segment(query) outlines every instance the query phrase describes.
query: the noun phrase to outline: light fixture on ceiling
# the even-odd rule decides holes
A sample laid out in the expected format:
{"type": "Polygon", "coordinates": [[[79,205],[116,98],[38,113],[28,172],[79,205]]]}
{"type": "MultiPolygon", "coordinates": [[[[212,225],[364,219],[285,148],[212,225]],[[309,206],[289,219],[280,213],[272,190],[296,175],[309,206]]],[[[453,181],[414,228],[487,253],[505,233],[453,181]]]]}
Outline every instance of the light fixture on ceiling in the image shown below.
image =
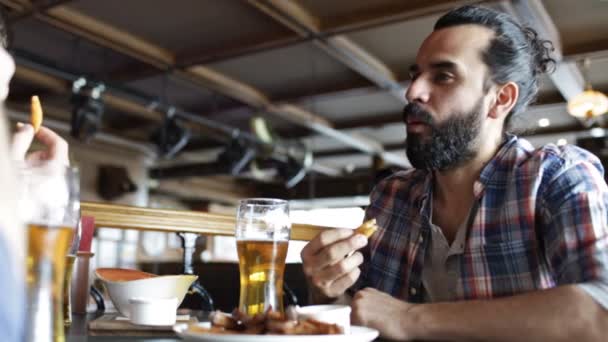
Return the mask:
{"type": "Polygon", "coordinates": [[[102,96],[106,88],[104,84],[92,82],[81,76],[72,83],[72,93],[70,101],[73,106],[71,120],[71,129],[70,134],[75,138],[82,141],[89,141],[101,128],[102,118],[105,107],[102,96]]]}
{"type": "Polygon", "coordinates": [[[176,110],[174,107],[170,106],[167,110],[165,117],[161,125],[152,135],[151,140],[156,144],[159,154],[165,158],[171,159],[187,145],[191,135],[190,131],[179,121],[175,114],[176,110]]]}
{"type": "Polygon", "coordinates": [[[541,118],[538,122],[538,126],[542,128],[544,128],[550,126],[550,120],[547,118],[541,118]]]}
{"type": "Polygon", "coordinates": [[[589,120],[604,114],[608,112],[608,97],[601,92],[592,89],[588,75],[590,60],[586,58],[583,63],[583,71],[586,88],[583,92],[575,96],[568,101],[568,112],[575,117],[585,120],[589,120]]]}

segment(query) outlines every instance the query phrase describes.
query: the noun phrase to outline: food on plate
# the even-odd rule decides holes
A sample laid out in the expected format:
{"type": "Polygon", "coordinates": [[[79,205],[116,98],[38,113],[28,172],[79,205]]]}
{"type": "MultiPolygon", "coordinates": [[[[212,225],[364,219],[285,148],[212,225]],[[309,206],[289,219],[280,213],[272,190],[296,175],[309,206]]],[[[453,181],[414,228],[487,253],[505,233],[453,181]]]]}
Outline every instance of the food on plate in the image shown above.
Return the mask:
{"type": "Polygon", "coordinates": [[[378,228],[378,226],[376,222],[376,218],[369,220],[365,222],[354,231],[357,232],[355,233],[365,235],[368,239],[378,228]]]}
{"type": "Polygon", "coordinates": [[[43,119],[43,114],[41,105],[38,96],[35,95],[31,97],[31,115],[30,120],[36,134],[39,130],[41,126],[43,119]]]}
{"type": "Polygon", "coordinates": [[[310,335],[343,334],[342,328],[335,324],[330,324],[311,319],[298,320],[294,310],[289,310],[287,315],[269,309],[262,313],[250,316],[235,308],[231,315],[220,311],[213,312],[210,317],[211,325],[209,328],[196,325],[189,326],[188,330],[193,333],[216,334],[252,334],[257,335],[262,334],[285,335],[310,335]]]}

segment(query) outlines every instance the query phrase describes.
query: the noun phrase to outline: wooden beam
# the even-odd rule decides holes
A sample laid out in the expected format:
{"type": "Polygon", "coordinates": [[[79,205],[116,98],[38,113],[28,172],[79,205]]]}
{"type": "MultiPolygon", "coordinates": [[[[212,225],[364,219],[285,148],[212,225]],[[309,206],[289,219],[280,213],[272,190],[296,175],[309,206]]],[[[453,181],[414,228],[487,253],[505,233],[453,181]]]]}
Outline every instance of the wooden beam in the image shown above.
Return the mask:
{"type": "MultiPolygon", "coordinates": [[[[81,202],[81,211],[83,216],[91,216],[95,218],[95,227],[129,229],[144,231],[173,232],[188,232],[206,235],[213,235],[234,236],[236,221],[235,216],[213,214],[198,212],[178,210],[155,209],[149,208],[90,202],[81,202]]],[[[312,240],[321,230],[331,228],[329,227],[301,224],[292,224],[291,235],[291,240],[312,240]]]]}
{"type": "Polygon", "coordinates": [[[44,12],[54,7],[60,6],[72,1],[74,0],[53,0],[39,1],[35,0],[31,1],[27,0],[17,0],[16,2],[21,6],[21,10],[16,14],[11,15],[8,20],[11,24],[15,24],[17,22],[30,17],[36,13],[40,12],[44,12]]]}
{"type": "MultiPolygon", "coordinates": [[[[150,145],[136,137],[127,136],[125,139],[125,134],[116,132],[103,127],[102,132],[98,132],[93,138],[93,142],[97,142],[114,146],[122,150],[127,149],[136,151],[152,158],[156,158],[156,153],[150,145]]],[[[73,139],[69,136],[70,128],[70,121],[71,113],[61,108],[48,104],[43,104],[46,117],[44,121],[44,125],[60,133],[70,142],[73,139]]],[[[7,105],[7,116],[12,120],[19,122],[29,121],[29,104],[17,103],[8,102],[7,105]]]]}
{"type": "Polygon", "coordinates": [[[254,107],[263,107],[268,105],[271,101],[262,92],[248,85],[233,79],[204,66],[196,66],[185,69],[185,71],[176,71],[176,75],[189,80],[204,87],[254,107]]]}
{"type": "Polygon", "coordinates": [[[110,48],[124,54],[162,68],[168,65],[173,65],[175,61],[175,57],[170,51],[155,45],[141,38],[73,9],[67,6],[60,6],[52,8],[44,14],[40,13],[35,14],[36,17],[52,25],[72,33],[86,38],[96,43],[110,48]]]}
{"type": "Polygon", "coordinates": [[[464,5],[498,2],[496,1],[478,1],[456,0],[416,0],[414,1],[398,1],[388,5],[349,13],[336,16],[323,18],[322,23],[322,30],[325,36],[329,36],[363,30],[426,16],[442,13],[454,8],[464,5]]]}
{"type": "Polygon", "coordinates": [[[28,9],[26,7],[25,5],[18,2],[16,2],[12,0],[0,0],[0,4],[2,4],[15,11],[22,12],[28,9]]]}
{"type": "Polygon", "coordinates": [[[258,52],[286,47],[304,41],[300,36],[289,33],[274,33],[266,36],[254,37],[244,37],[239,40],[230,42],[225,45],[212,48],[199,48],[182,51],[177,54],[176,62],[177,66],[183,68],[199,64],[206,64],[238,57],[240,56],[254,54],[258,52]]]}
{"type": "Polygon", "coordinates": [[[608,39],[602,39],[604,40],[576,44],[564,46],[564,61],[575,62],[582,60],[586,58],[592,59],[604,59],[608,58],[608,39]]]}
{"type": "Polygon", "coordinates": [[[67,81],[38,71],[22,65],[17,64],[14,76],[16,79],[37,85],[57,93],[65,93],[71,90],[71,84],[67,81]]]}
{"type": "MultiPolygon", "coordinates": [[[[70,108],[64,108],[45,101],[44,98],[41,98],[45,117],[51,118],[57,120],[57,123],[69,127],[72,115],[70,108]]],[[[147,143],[148,137],[141,130],[137,131],[126,131],[113,129],[102,123],[101,131],[106,134],[116,137],[120,137],[138,143],[147,143]]],[[[29,113],[30,106],[29,102],[20,102],[12,101],[7,103],[8,107],[16,111],[23,113],[29,113]]],[[[69,128],[66,131],[69,132],[69,128]]]]}
{"type": "Polygon", "coordinates": [[[248,0],[247,2],[303,37],[313,37],[314,44],[334,58],[395,96],[400,102],[405,103],[404,95],[405,91],[400,85],[395,75],[384,63],[353,41],[344,36],[335,36],[327,38],[321,35],[321,29],[320,20],[305,9],[295,1],[269,0],[248,0]]]}
{"type": "Polygon", "coordinates": [[[555,71],[549,76],[566,101],[581,93],[585,88],[585,83],[581,71],[575,62],[562,61],[563,54],[561,40],[558,29],[543,4],[540,0],[513,0],[515,1],[501,3],[501,7],[512,14],[522,22],[531,26],[537,31],[542,38],[551,40],[555,48],[554,55],[557,59],[558,63],[555,71]]]}
{"type": "MultiPolygon", "coordinates": [[[[316,132],[335,138],[346,144],[362,150],[367,153],[384,154],[375,144],[357,137],[348,136],[334,129],[320,116],[293,105],[285,104],[275,105],[271,103],[267,96],[257,89],[203,66],[196,66],[181,70],[174,70],[177,76],[206,87],[254,107],[267,109],[271,113],[308,127],[312,127],[316,132]]],[[[59,26],[70,32],[80,35],[115,50],[131,55],[138,59],[166,67],[174,67],[174,56],[169,52],[161,48],[110,25],[65,6],[61,6],[52,9],[45,15],[37,14],[45,20],[51,18],[50,22],[59,26]]],[[[386,157],[399,164],[402,161],[387,153],[386,157]]]]}
{"type": "Polygon", "coordinates": [[[246,0],[248,4],[277,21],[286,27],[295,32],[299,35],[305,37],[311,32],[317,34],[320,30],[320,23],[319,19],[315,17],[294,1],[254,0],[246,0]]]}
{"type": "MultiPolygon", "coordinates": [[[[71,92],[71,83],[63,79],[52,76],[22,65],[17,64],[15,78],[27,82],[43,87],[57,93],[64,94],[71,92]]],[[[156,122],[160,122],[165,114],[148,109],[146,106],[122,98],[107,92],[101,95],[105,103],[114,108],[144,119],[156,122]]]]}
{"type": "Polygon", "coordinates": [[[112,70],[107,73],[107,78],[110,82],[115,83],[119,83],[123,84],[133,82],[144,79],[153,77],[164,74],[168,72],[166,69],[162,69],[152,65],[136,62],[134,63],[129,63],[112,70]]]}
{"type": "MultiPolygon", "coordinates": [[[[357,13],[352,13],[342,16],[321,19],[319,35],[329,37],[336,35],[407,20],[418,17],[443,12],[450,8],[460,5],[475,3],[491,3],[499,0],[487,1],[418,1],[413,3],[409,1],[357,13]]],[[[180,67],[187,67],[199,64],[206,64],[264,51],[281,48],[312,40],[312,37],[303,35],[291,35],[278,34],[265,37],[259,37],[243,39],[243,41],[235,42],[217,48],[188,51],[183,51],[178,54],[176,64],[180,67]]],[[[259,10],[268,14],[273,13],[268,9],[260,6],[259,10]]],[[[254,6],[261,2],[246,0],[254,6]]],[[[285,22],[285,26],[290,25],[285,22]]]]}
{"type": "Polygon", "coordinates": [[[135,115],[141,118],[154,122],[161,122],[164,117],[164,113],[149,109],[148,107],[139,103],[134,102],[106,92],[102,96],[103,101],[110,106],[118,110],[135,115]]]}

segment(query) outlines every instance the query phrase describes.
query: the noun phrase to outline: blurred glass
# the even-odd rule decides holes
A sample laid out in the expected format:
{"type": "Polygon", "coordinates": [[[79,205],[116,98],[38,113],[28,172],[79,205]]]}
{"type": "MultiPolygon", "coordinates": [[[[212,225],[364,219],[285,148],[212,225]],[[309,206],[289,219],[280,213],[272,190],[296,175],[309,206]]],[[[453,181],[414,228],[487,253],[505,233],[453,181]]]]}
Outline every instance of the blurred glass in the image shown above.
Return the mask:
{"type": "Polygon", "coordinates": [[[283,301],[283,281],[286,257],[291,229],[288,202],[284,200],[259,198],[240,200],[237,214],[235,236],[236,236],[240,275],[240,288],[239,309],[250,315],[261,313],[271,307],[274,311],[284,312],[283,301]]]}
{"type": "Polygon", "coordinates": [[[71,291],[71,282],[74,266],[80,244],[82,233],[82,228],[80,220],[79,220],[73,235],[73,238],[67,254],[65,262],[66,264],[64,273],[63,288],[63,310],[64,327],[70,327],[72,320],[71,291]]]}
{"type": "Polygon", "coordinates": [[[66,269],[66,257],[73,240],[73,235],[78,223],[80,212],[79,189],[79,175],[76,169],[54,164],[48,164],[40,166],[25,166],[20,169],[19,176],[20,191],[19,195],[18,210],[21,220],[27,224],[27,274],[26,341],[44,342],[49,341],[65,341],[63,309],[63,288],[66,269]]]}

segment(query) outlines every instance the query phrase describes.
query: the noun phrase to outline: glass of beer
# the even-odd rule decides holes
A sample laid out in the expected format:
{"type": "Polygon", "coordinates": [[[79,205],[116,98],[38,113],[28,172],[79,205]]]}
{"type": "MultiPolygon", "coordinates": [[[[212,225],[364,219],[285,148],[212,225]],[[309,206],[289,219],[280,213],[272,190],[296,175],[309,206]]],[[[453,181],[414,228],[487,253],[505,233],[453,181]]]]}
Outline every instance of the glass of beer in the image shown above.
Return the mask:
{"type": "Polygon", "coordinates": [[[291,227],[288,204],[286,200],[274,199],[254,198],[240,201],[238,206],[235,232],[239,262],[240,278],[240,288],[239,309],[249,315],[265,312],[269,308],[275,311],[284,312],[283,301],[283,281],[286,257],[290,235],[291,227]]]}
{"type": "Polygon", "coordinates": [[[18,207],[20,219],[27,225],[27,253],[26,264],[27,296],[26,323],[26,341],[65,341],[64,328],[64,318],[62,310],[64,280],[66,269],[66,256],[73,239],[73,233],[78,223],[80,212],[79,189],[79,177],[76,169],[51,163],[37,166],[22,166],[19,174],[21,186],[18,207]]]}

